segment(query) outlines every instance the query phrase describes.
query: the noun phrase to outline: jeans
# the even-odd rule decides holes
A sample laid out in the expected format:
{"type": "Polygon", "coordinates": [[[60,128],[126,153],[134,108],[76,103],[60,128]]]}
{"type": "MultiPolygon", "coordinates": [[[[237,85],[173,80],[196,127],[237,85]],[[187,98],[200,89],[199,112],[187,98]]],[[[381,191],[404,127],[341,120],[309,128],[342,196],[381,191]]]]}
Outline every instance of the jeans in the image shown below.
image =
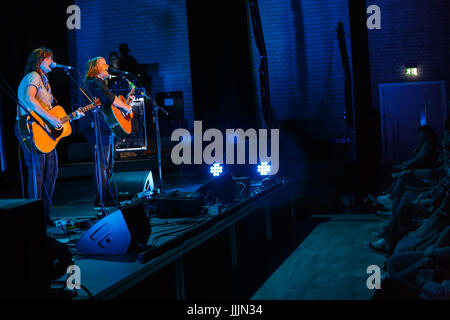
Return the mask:
{"type": "Polygon", "coordinates": [[[449,275],[449,271],[448,266],[441,264],[443,263],[435,262],[432,265],[422,269],[418,267],[418,262],[424,258],[424,250],[416,251],[402,252],[395,254],[388,259],[387,264],[387,268],[389,276],[390,277],[404,280],[414,282],[420,273],[428,271],[431,278],[433,278],[428,280],[443,282],[441,281],[448,279],[449,275]]]}
{"type": "Polygon", "coordinates": [[[423,191],[428,189],[432,186],[428,183],[423,181],[416,177],[413,173],[409,172],[405,172],[400,175],[393,184],[391,194],[393,198],[401,198],[405,191],[409,189],[417,190],[418,191],[422,190],[423,191]]]}
{"type": "Polygon", "coordinates": [[[390,226],[388,241],[391,247],[392,253],[399,241],[406,235],[412,231],[416,230],[420,225],[417,219],[423,219],[429,217],[430,213],[427,207],[417,204],[412,204],[411,201],[417,198],[418,194],[410,191],[409,191],[404,194],[392,218],[390,226]]]}
{"type": "Polygon", "coordinates": [[[406,252],[411,250],[418,244],[425,240],[422,238],[417,237],[408,235],[399,241],[398,241],[394,251],[393,254],[394,255],[401,252],[406,252]]]}
{"type": "MultiPolygon", "coordinates": [[[[37,160],[36,173],[36,188],[37,193],[36,198],[43,198],[44,204],[44,211],[48,222],[50,211],[50,207],[52,206],[52,202],[58,171],[58,161],[56,149],[46,154],[39,154],[36,156],[37,160]]],[[[27,170],[27,192],[26,194],[27,198],[35,198],[34,193],[34,187],[32,153],[28,151],[28,150],[23,142],[18,129],[18,125],[16,122],[15,129],[15,134],[18,140],[24,156],[25,163],[27,170]]]]}

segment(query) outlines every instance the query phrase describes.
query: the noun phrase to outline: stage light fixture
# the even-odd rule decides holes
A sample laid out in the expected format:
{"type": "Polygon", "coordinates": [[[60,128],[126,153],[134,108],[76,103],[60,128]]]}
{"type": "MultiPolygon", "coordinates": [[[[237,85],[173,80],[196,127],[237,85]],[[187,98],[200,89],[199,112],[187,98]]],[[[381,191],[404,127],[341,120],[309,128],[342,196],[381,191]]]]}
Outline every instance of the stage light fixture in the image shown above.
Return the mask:
{"type": "Polygon", "coordinates": [[[257,171],[258,171],[260,175],[266,175],[270,172],[271,166],[266,162],[261,162],[261,164],[257,166],[257,171]]]}
{"type": "Polygon", "coordinates": [[[220,175],[223,171],[223,167],[218,163],[214,163],[210,168],[210,172],[212,175],[216,177],[220,175]]]}

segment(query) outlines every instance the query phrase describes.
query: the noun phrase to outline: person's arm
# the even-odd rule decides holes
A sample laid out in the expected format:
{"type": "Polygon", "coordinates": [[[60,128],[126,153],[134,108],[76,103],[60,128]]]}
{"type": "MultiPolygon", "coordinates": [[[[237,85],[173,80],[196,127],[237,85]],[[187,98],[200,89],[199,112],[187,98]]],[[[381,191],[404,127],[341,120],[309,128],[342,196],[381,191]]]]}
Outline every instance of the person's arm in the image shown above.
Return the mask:
{"type": "Polygon", "coordinates": [[[439,216],[439,211],[437,211],[431,215],[422,226],[421,226],[415,231],[415,235],[418,237],[424,237],[428,235],[435,228],[441,223],[439,216]]]}
{"type": "Polygon", "coordinates": [[[54,127],[58,127],[62,126],[62,122],[58,118],[53,116],[49,113],[41,106],[39,102],[35,97],[37,92],[37,88],[33,85],[28,85],[23,96],[19,99],[24,102],[25,106],[30,110],[35,112],[41,117],[50,123],[50,125],[54,127]]]}
{"type": "Polygon", "coordinates": [[[447,226],[441,233],[437,241],[436,242],[436,247],[445,247],[449,245],[450,245],[450,226],[447,226]]]}
{"type": "Polygon", "coordinates": [[[445,300],[450,298],[450,281],[446,280],[440,284],[434,281],[427,281],[423,283],[421,287],[422,291],[420,295],[422,298],[436,300],[440,299],[444,299],[445,300]]]}
{"type": "Polygon", "coordinates": [[[116,107],[121,109],[128,114],[129,113],[131,112],[132,114],[132,107],[125,103],[120,99],[116,96],[112,104],[116,107]]]}
{"type": "Polygon", "coordinates": [[[428,141],[423,144],[419,150],[414,156],[413,158],[403,163],[403,167],[412,169],[418,167],[416,166],[421,166],[425,164],[425,161],[428,156],[433,153],[435,148],[434,147],[429,141],[428,141]]]}
{"type": "Polygon", "coordinates": [[[102,83],[97,80],[88,82],[88,86],[95,96],[100,99],[102,105],[108,105],[110,104],[116,107],[121,109],[123,112],[127,113],[132,112],[132,107],[125,103],[115,95],[102,83]]]}
{"type": "Polygon", "coordinates": [[[450,174],[448,173],[440,180],[439,184],[432,188],[429,192],[430,194],[430,198],[432,198],[434,202],[438,202],[437,201],[442,199],[446,194],[450,187],[450,174]]]}
{"type": "Polygon", "coordinates": [[[434,260],[435,262],[448,264],[449,262],[450,264],[450,247],[446,246],[448,247],[436,248],[436,247],[432,249],[428,256],[434,260]]]}

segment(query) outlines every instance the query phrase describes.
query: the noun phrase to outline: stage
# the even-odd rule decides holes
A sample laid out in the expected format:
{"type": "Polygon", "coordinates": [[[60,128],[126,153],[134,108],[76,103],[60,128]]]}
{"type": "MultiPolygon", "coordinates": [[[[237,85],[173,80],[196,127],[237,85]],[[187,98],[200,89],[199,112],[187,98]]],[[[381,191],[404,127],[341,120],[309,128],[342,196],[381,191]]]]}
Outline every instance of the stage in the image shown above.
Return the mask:
{"type": "MultiPolygon", "coordinates": [[[[147,297],[177,299],[182,300],[197,297],[199,291],[193,287],[207,288],[199,297],[215,297],[229,299],[233,298],[232,292],[240,290],[239,278],[235,274],[242,269],[258,269],[258,260],[262,257],[261,250],[266,250],[272,243],[282,240],[288,227],[295,220],[295,211],[293,197],[293,181],[285,178],[266,179],[263,187],[261,178],[251,182],[252,190],[247,197],[219,206],[218,214],[207,213],[196,217],[186,218],[159,218],[155,215],[152,198],[139,201],[134,204],[144,207],[150,219],[151,233],[145,249],[122,255],[86,255],[77,251],[75,245],[88,228],[101,218],[93,207],[92,191],[93,185],[90,179],[75,180],[69,179],[58,181],[52,218],[57,223],[69,221],[80,227],[67,228],[65,233],[61,227],[48,228],[48,234],[69,247],[74,255],[74,262],[81,270],[81,283],[87,290],[65,290],[69,298],[77,300],[147,297]],[[211,265],[210,270],[214,276],[214,286],[204,278],[204,272],[199,276],[197,269],[202,270],[204,266],[211,265]],[[255,255],[260,256],[251,263],[247,258],[255,255]],[[245,252],[249,249],[254,252],[250,254],[245,252]]],[[[181,192],[193,192],[208,180],[192,172],[175,172],[164,177],[163,189],[166,194],[177,190],[181,192]]],[[[57,287],[64,283],[69,275],[65,274],[52,287],[57,287]]],[[[119,208],[108,208],[111,214],[119,208]]]]}

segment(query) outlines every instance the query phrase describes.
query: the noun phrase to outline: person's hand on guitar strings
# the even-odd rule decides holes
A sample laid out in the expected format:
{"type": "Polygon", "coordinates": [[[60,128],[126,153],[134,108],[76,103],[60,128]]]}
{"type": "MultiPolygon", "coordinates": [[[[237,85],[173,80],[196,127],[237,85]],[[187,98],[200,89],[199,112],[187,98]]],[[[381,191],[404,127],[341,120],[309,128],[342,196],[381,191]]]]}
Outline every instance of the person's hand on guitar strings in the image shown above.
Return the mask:
{"type": "Polygon", "coordinates": [[[132,107],[128,105],[129,109],[127,109],[126,113],[127,117],[128,115],[132,116],[133,114],[132,107]]]}
{"type": "Polygon", "coordinates": [[[76,115],[73,120],[75,120],[79,119],[84,116],[86,115],[82,112],[78,110],[75,111],[76,115]]]}
{"type": "Polygon", "coordinates": [[[49,114],[48,118],[47,116],[47,121],[49,122],[51,126],[57,129],[60,129],[62,127],[62,123],[60,119],[54,116],[49,114]]]}

